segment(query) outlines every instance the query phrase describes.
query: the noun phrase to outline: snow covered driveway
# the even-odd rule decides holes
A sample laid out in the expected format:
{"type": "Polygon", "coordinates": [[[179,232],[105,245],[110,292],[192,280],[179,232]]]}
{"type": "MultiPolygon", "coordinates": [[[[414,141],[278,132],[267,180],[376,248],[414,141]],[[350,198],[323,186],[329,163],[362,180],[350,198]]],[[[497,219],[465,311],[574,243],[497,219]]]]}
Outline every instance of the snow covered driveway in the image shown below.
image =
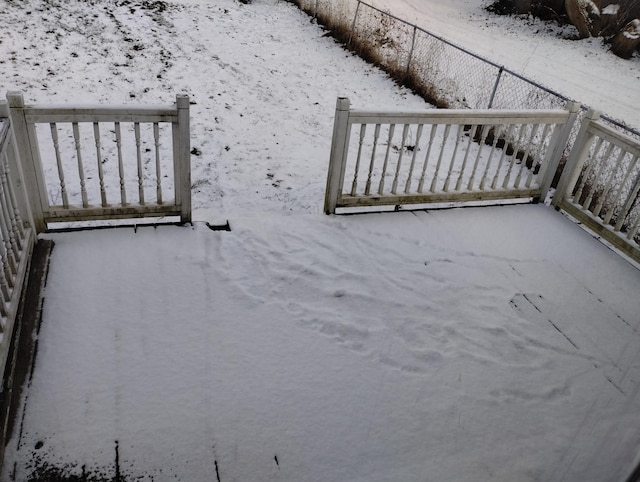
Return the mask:
{"type": "Polygon", "coordinates": [[[640,441],[638,382],[640,378],[640,272],[547,206],[529,205],[426,212],[331,217],[302,215],[231,219],[232,232],[211,231],[204,225],[81,232],[50,235],[55,242],[47,288],[35,373],[26,391],[23,424],[7,450],[4,480],[26,480],[30,474],[101,474],[101,480],[125,480],[316,481],[533,480],[556,481],[620,480],[629,473],[640,441]]]}

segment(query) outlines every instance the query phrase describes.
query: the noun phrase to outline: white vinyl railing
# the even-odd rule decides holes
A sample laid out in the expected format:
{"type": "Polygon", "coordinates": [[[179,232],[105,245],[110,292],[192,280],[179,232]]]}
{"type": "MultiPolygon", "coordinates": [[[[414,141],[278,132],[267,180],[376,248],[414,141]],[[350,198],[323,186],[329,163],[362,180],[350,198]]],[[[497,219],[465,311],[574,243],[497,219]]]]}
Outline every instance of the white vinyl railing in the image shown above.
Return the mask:
{"type": "Polygon", "coordinates": [[[21,93],[8,93],[7,98],[20,157],[24,166],[25,178],[33,212],[35,227],[38,232],[44,231],[50,222],[58,222],[169,216],[179,216],[182,222],[189,222],[191,213],[190,197],[189,98],[179,94],[173,106],[25,106],[21,93]]]}
{"type": "Polygon", "coordinates": [[[9,120],[4,111],[4,106],[0,106],[0,263],[0,373],[4,373],[20,300],[27,275],[36,236],[31,221],[31,217],[28,207],[18,160],[15,142],[9,120]]]}
{"type": "Polygon", "coordinates": [[[427,110],[419,112],[390,112],[351,110],[349,100],[341,97],[337,103],[325,204],[325,213],[334,213],[336,208],[492,200],[524,198],[543,199],[549,189],[579,108],[578,104],[572,103],[568,110],[502,111],[494,110],[427,110]]]}
{"type": "Polygon", "coordinates": [[[555,207],[563,210],[635,260],[640,262],[640,161],[640,142],[617,131],[598,121],[598,114],[590,110],[583,123],[552,202],[555,207]]]}

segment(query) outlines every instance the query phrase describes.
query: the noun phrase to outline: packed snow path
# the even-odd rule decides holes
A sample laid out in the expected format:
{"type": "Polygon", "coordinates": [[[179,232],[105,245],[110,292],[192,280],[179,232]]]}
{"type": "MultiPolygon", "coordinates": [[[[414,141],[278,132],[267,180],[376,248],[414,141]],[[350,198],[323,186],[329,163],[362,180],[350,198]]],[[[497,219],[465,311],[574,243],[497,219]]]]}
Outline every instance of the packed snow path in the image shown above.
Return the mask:
{"type": "Polygon", "coordinates": [[[55,243],[47,287],[35,372],[26,393],[23,422],[7,453],[4,480],[24,480],[37,467],[113,477],[118,444],[118,473],[127,480],[213,480],[217,471],[220,481],[421,481],[425,480],[578,481],[622,480],[629,471],[640,442],[639,391],[640,272],[551,208],[536,205],[333,217],[316,215],[231,219],[231,232],[213,232],[205,226],[125,229],[50,235],[55,243]]]}

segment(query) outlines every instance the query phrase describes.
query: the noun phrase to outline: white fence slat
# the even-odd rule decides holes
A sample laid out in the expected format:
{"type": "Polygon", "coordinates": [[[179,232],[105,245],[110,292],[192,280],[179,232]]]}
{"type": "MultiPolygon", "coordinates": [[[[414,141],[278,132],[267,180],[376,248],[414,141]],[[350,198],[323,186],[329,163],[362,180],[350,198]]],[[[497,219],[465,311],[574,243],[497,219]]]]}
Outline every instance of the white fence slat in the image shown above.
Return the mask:
{"type": "MultiPolygon", "coordinates": [[[[619,153],[617,158],[613,169],[611,169],[607,180],[601,194],[598,197],[593,213],[596,217],[600,216],[601,211],[608,196],[614,181],[617,172],[619,171],[623,161],[627,154],[625,150],[619,148],[619,153]]],[[[605,162],[602,162],[602,168],[600,174],[602,174],[604,169],[605,162]]],[[[600,176],[598,174],[598,179],[600,176]]]]}
{"type": "Polygon", "coordinates": [[[60,149],[58,132],[57,123],[50,123],[50,128],[51,134],[56,160],[57,169],[62,198],[64,207],[67,208],[69,207],[68,195],[66,187],[65,179],[62,160],[60,149]]]}
{"type": "Polygon", "coordinates": [[[398,182],[401,169],[403,156],[406,143],[407,136],[409,129],[409,124],[405,124],[403,128],[401,143],[399,150],[398,160],[397,161],[396,170],[392,185],[391,193],[396,195],[397,191],[398,182]]]}
{"type": "Polygon", "coordinates": [[[25,177],[30,199],[28,205],[34,207],[33,217],[38,232],[45,231],[49,222],[156,216],[179,216],[185,223],[191,220],[191,200],[189,138],[189,98],[185,95],[177,95],[174,106],[25,106],[20,93],[8,94],[10,115],[17,120],[14,125],[18,139],[16,143],[20,150],[19,155],[25,165],[25,177]],[[173,147],[173,202],[169,201],[163,182],[165,144],[165,124],[171,124],[170,136],[173,147]],[[46,175],[50,176],[54,157],[58,174],[55,182],[62,195],[62,205],[55,205],[49,199],[47,183],[54,184],[45,175],[41,160],[40,148],[47,165],[46,175]],[[44,123],[50,124],[53,145],[40,145],[36,133],[36,127],[44,123]],[[138,188],[138,202],[130,206],[127,182],[136,183],[138,188]],[[75,156],[78,173],[71,176],[64,157],[72,158],[71,151],[75,156]],[[154,200],[146,199],[145,187],[147,183],[154,183],[156,196],[154,200]],[[105,142],[109,137],[101,123],[112,125],[115,145],[105,142]],[[70,139],[62,136],[59,127],[61,123],[70,124],[70,139]],[[92,157],[90,142],[95,144],[95,164],[86,160],[86,156],[92,157]],[[155,171],[154,181],[145,179],[155,171]],[[110,205],[118,196],[121,204],[110,205]],[[79,192],[68,187],[79,184],[79,192]],[[89,134],[89,123],[93,128],[93,134],[89,134]]]}
{"type": "Polygon", "coordinates": [[[445,181],[442,189],[445,193],[449,191],[449,186],[453,172],[454,168],[456,164],[457,155],[461,141],[462,134],[463,130],[463,127],[460,123],[457,127],[457,129],[454,148],[451,157],[449,161],[449,167],[445,181]]]}
{"type": "MultiPolygon", "coordinates": [[[[482,153],[482,146],[484,146],[488,133],[488,129],[482,127],[478,141],[479,149],[478,147],[477,153],[469,179],[467,186],[467,190],[472,190],[473,188],[476,174],[480,161],[482,153]]],[[[475,131],[469,134],[475,136],[475,131]]]]}
{"type": "Polygon", "coordinates": [[[163,203],[162,192],[162,183],[160,151],[160,140],[159,125],[156,121],[153,124],[153,132],[155,152],[156,178],[156,201],[159,205],[163,203]]]}
{"type": "Polygon", "coordinates": [[[430,127],[430,131],[429,140],[426,153],[424,159],[420,178],[417,190],[418,193],[423,193],[423,189],[426,176],[427,169],[429,162],[432,148],[437,131],[439,126],[436,124],[431,124],[430,127]]]}
{"type": "Polygon", "coordinates": [[[101,201],[101,205],[106,208],[107,204],[107,197],[105,187],[104,174],[102,164],[103,164],[101,144],[100,136],[99,123],[94,121],[93,126],[94,138],[96,151],[97,169],[98,167],[99,184],[101,201]]]}
{"type": "Polygon", "coordinates": [[[446,146],[449,136],[451,128],[451,124],[446,124],[445,126],[443,138],[440,148],[439,154],[431,184],[429,189],[431,193],[435,193],[438,178],[441,166],[445,151],[446,146]]]}
{"type": "Polygon", "coordinates": [[[83,207],[88,207],[88,198],[86,189],[86,185],[83,161],[82,159],[81,142],[79,131],[79,126],[77,122],[73,122],[72,125],[74,142],[76,151],[76,156],[81,193],[83,207]]]}
{"type": "Polygon", "coordinates": [[[567,124],[574,119],[578,107],[572,105],[571,110],[521,111],[484,110],[480,111],[431,109],[418,112],[379,112],[345,108],[335,115],[345,117],[341,133],[334,122],[334,136],[332,146],[341,145],[340,157],[332,150],[332,159],[344,163],[343,168],[335,167],[330,161],[330,171],[345,169],[347,164],[353,174],[348,187],[339,182],[336,192],[327,192],[325,200],[333,199],[334,207],[343,207],[372,205],[421,203],[475,199],[505,199],[527,197],[538,199],[542,181],[538,174],[558,161],[563,148],[556,145],[567,132],[567,124]],[[360,178],[366,174],[362,165],[365,158],[369,158],[366,183],[361,187],[360,178]],[[386,143],[384,155],[378,156],[381,135],[386,143]],[[351,126],[359,127],[359,135],[352,139],[350,135],[351,126]],[[368,135],[368,124],[374,125],[373,138],[368,135]],[[398,125],[403,125],[401,134],[395,133],[398,125]],[[424,126],[429,126],[429,136],[424,131],[424,126]],[[411,161],[406,160],[411,150],[411,161]]]}
{"type": "Polygon", "coordinates": [[[351,194],[355,195],[357,191],[358,176],[360,167],[360,163],[361,159],[364,140],[366,133],[366,124],[362,124],[360,129],[358,146],[358,150],[352,185],[351,194]]]}
{"type": "MultiPolygon", "coordinates": [[[[619,216],[619,222],[621,227],[623,221],[627,216],[638,194],[638,189],[640,189],[640,172],[639,170],[635,181],[626,202],[619,216]]],[[[610,224],[614,213],[616,206],[620,205],[620,200],[622,197],[622,188],[620,187],[617,191],[616,196],[607,212],[603,218],[604,224],[610,224]]],[[[638,161],[638,156],[634,156],[629,165],[620,184],[620,186],[626,185],[630,178],[632,172],[635,168],[638,161]]],[[[616,224],[616,231],[620,231],[620,227],[616,224]]]]}
{"type": "Polygon", "coordinates": [[[421,139],[423,130],[424,124],[419,124],[417,129],[415,145],[413,147],[412,153],[412,157],[406,182],[404,192],[409,194],[412,181],[415,165],[415,163],[419,149],[421,139]]]}
{"type": "MultiPolygon", "coordinates": [[[[375,161],[376,152],[379,140],[380,132],[381,125],[376,123],[374,131],[374,137],[371,155],[368,173],[365,189],[365,196],[370,194],[373,172],[375,161]]],[[[364,127],[368,124],[363,124],[364,127]]]]}
{"type": "Polygon", "coordinates": [[[506,174],[504,176],[502,187],[503,189],[507,189],[509,186],[509,182],[515,165],[517,161],[517,154],[520,150],[523,141],[526,134],[526,124],[519,124],[518,131],[517,139],[513,147],[513,152],[511,156],[506,174]]]}
{"type": "Polygon", "coordinates": [[[124,168],[123,160],[122,147],[122,138],[121,127],[120,122],[115,122],[114,125],[115,135],[115,139],[117,152],[120,189],[121,205],[126,207],[127,201],[124,168]]]}
{"type": "MultiPolygon", "coordinates": [[[[180,210],[181,222],[186,223],[191,221],[191,182],[190,147],[190,136],[189,99],[188,95],[178,94],[176,97],[177,121],[179,136],[179,150],[177,158],[178,163],[178,167],[175,171],[174,179],[179,179],[175,189],[176,204],[179,202],[180,210]]],[[[344,171],[341,175],[344,176],[344,171]]]]}
{"type": "Polygon", "coordinates": [[[137,169],[138,195],[139,205],[145,205],[144,186],[143,184],[144,178],[141,147],[141,140],[140,123],[135,121],[134,126],[134,130],[136,151],[137,169]]]}

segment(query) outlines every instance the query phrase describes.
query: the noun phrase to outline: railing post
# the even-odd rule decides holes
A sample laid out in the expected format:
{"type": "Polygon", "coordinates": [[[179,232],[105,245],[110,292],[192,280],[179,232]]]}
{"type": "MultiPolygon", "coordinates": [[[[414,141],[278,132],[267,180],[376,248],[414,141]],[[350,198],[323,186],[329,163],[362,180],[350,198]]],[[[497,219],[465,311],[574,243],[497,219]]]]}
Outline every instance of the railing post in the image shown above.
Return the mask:
{"type": "Polygon", "coordinates": [[[338,200],[341,194],[344,177],[348,147],[349,124],[348,121],[349,117],[350,101],[346,98],[337,98],[330,158],[325,197],[324,210],[325,214],[334,214],[338,200]]]}
{"type": "Polygon", "coordinates": [[[179,202],[181,207],[181,223],[191,223],[191,180],[190,155],[189,96],[184,94],[177,94],[176,99],[177,115],[178,119],[177,126],[174,126],[174,162],[175,192],[176,202],[179,202]]]}
{"type": "Polygon", "coordinates": [[[45,231],[47,227],[44,217],[44,211],[48,209],[48,201],[40,157],[38,142],[34,128],[27,123],[24,110],[24,100],[21,92],[7,92],[7,98],[12,129],[16,146],[18,161],[22,172],[27,200],[31,213],[34,226],[37,233],[45,231]]]}
{"type": "Polygon", "coordinates": [[[581,105],[577,102],[569,102],[566,108],[569,114],[564,124],[557,126],[548,149],[547,154],[544,164],[545,170],[542,174],[542,179],[540,185],[540,194],[538,200],[544,202],[546,198],[556,173],[563,153],[566,147],[581,105]]]}
{"type": "Polygon", "coordinates": [[[574,143],[569,158],[566,163],[555,193],[552,200],[552,204],[556,209],[560,209],[561,202],[569,195],[569,191],[572,190],[579,176],[585,159],[591,146],[594,134],[589,132],[590,124],[599,118],[600,113],[590,108],[582,122],[580,130],[574,143]]]}

